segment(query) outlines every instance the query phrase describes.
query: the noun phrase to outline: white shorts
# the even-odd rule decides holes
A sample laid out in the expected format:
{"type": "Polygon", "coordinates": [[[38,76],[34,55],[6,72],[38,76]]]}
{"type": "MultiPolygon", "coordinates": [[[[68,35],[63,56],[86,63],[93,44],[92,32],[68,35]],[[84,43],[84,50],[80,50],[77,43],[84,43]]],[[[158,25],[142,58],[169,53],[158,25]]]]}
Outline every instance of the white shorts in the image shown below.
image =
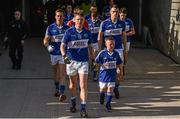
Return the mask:
{"type": "Polygon", "coordinates": [[[126,45],[126,51],[127,53],[130,49],[130,42],[127,42],[126,45]]]}
{"type": "Polygon", "coordinates": [[[77,73],[82,74],[88,74],[89,69],[89,65],[88,62],[81,62],[72,60],[70,65],[69,63],[68,65],[67,63],[66,68],[67,75],[73,76],[77,74],[77,73]]]}
{"type": "Polygon", "coordinates": [[[50,55],[51,64],[53,65],[60,64],[65,64],[64,61],[63,57],[60,55],[50,55]]]}
{"type": "Polygon", "coordinates": [[[93,43],[92,46],[94,51],[99,51],[99,48],[98,43],[93,43]]]}
{"type": "Polygon", "coordinates": [[[119,54],[122,61],[123,62],[124,62],[124,58],[123,49],[115,49],[115,52],[116,50],[119,54]]]}
{"type": "Polygon", "coordinates": [[[115,87],[115,82],[99,82],[99,88],[103,89],[109,87],[115,87]]]}

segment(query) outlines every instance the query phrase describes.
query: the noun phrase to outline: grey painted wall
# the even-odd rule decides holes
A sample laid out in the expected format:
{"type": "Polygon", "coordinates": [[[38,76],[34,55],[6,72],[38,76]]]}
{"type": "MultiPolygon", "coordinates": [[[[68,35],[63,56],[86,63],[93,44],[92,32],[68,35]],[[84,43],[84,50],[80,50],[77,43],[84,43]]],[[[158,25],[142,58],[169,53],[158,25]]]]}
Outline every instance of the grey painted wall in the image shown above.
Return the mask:
{"type": "Polygon", "coordinates": [[[175,60],[180,63],[180,21],[178,17],[178,10],[180,10],[180,0],[150,0],[148,3],[148,14],[150,20],[148,22],[148,26],[150,30],[153,42],[154,47],[158,48],[159,49],[166,54],[171,57],[175,60]]]}

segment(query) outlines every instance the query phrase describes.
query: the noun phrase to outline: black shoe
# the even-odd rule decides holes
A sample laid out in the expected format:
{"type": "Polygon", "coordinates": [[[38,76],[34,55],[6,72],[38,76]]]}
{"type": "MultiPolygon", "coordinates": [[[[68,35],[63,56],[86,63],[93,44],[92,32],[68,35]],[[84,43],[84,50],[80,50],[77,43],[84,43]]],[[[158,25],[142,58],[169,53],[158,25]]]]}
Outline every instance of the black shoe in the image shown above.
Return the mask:
{"type": "Polygon", "coordinates": [[[12,69],[16,69],[16,65],[14,63],[11,68],[12,69]]]}
{"type": "Polygon", "coordinates": [[[105,94],[101,95],[100,96],[100,104],[104,104],[104,102],[105,94]]]}
{"type": "Polygon", "coordinates": [[[21,70],[21,65],[17,65],[16,69],[19,70],[21,70]]]}
{"type": "Polygon", "coordinates": [[[106,104],[106,109],[109,113],[110,111],[111,113],[112,109],[110,104],[106,104]]]}
{"type": "Polygon", "coordinates": [[[117,99],[121,98],[120,97],[120,95],[118,89],[119,88],[114,88],[113,92],[114,92],[116,100],[117,99]]]}
{"type": "Polygon", "coordinates": [[[60,95],[59,91],[60,90],[56,89],[54,95],[55,97],[59,97],[60,95]]]}
{"type": "Polygon", "coordinates": [[[72,106],[71,108],[70,106],[70,112],[75,113],[77,111],[76,106],[72,106]]]}
{"type": "Polygon", "coordinates": [[[64,94],[60,94],[59,99],[60,102],[64,102],[66,99],[66,95],[64,94]]]}
{"type": "Polygon", "coordinates": [[[86,110],[81,110],[80,114],[81,118],[87,118],[88,116],[88,112],[87,114],[86,110]]]}

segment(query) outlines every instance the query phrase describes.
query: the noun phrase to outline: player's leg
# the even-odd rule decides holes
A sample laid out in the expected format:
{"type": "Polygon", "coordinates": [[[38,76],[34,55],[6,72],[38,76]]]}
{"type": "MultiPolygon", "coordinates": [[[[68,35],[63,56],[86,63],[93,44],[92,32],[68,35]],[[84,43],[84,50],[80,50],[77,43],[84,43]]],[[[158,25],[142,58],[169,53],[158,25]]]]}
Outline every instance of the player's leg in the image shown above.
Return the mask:
{"type": "Polygon", "coordinates": [[[88,72],[88,62],[83,62],[81,66],[81,68],[80,66],[78,70],[79,76],[80,91],[81,106],[81,111],[80,113],[81,117],[88,117],[88,114],[86,109],[87,97],[88,93],[87,86],[88,72]]]}
{"type": "Polygon", "coordinates": [[[77,80],[78,76],[76,75],[72,76],[69,76],[69,82],[70,80],[69,84],[70,82],[69,87],[71,94],[71,104],[70,111],[73,113],[77,112],[76,111],[76,103],[77,89],[77,80]]]}
{"type": "MultiPolygon", "coordinates": [[[[115,98],[118,99],[120,98],[119,89],[119,82],[116,78],[116,81],[115,86],[113,91],[115,95],[115,98]]],[[[116,50],[119,54],[122,61],[124,62],[124,56],[123,49],[119,49],[121,50],[116,50]]],[[[123,67],[123,75],[125,73],[124,68],[124,64],[123,67]]]]}
{"type": "Polygon", "coordinates": [[[115,86],[115,82],[112,83],[111,81],[110,83],[108,83],[107,87],[106,100],[106,107],[107,111],[111,111],[112,110],[111,106],[112,94],[113,90],[115,86]]]}
{"type": "Polygon", "coordinates": [[[78,80],[77,70],[76,70],[74,65],[71,65],[75,63],[74,61],[70,64],[66,64],[66,70],[67,74],[69,77],[69,87],[71,94],[71,104],[70,111],[73,113],[77,112],[76,111],[76,103],[77,89],[77,78],[78,80]]]}
{"type": "MultiPolygon", "coordinates": [[[[92,63],[92,69],[91,67],[93,74],[93,81],[97,81],[98,79],[98,68],[97,67],[95,68],[92,63]]],[[[98,54],[99,48],[98,47],[98,43],[94,43],[93,46],[93,51],[94,49],[95,58],[98,54]]]]}
{"type": "Polygon", "coordinates": [[[65,65],[63,61],[63,59],[60,55],[58,69],[59,69],[57,74],[59,77],[59,84],[60,82],[59,88],[60,96],[59,97],[59,101],[63,102],[66,98],[66,95],[64,94],[65,90],[65,80],[66,72],[65,68],[66,70],[65,65]]]}
{"type": "Polygon", "coordinates": [[[100,93],[100,99],[99,100],[100,104],[104,104],[104,101],[107,90],[107,86],[106,83],[102,82],[99,82],[99,86],[100,90],[99,89],[100,93]]]}

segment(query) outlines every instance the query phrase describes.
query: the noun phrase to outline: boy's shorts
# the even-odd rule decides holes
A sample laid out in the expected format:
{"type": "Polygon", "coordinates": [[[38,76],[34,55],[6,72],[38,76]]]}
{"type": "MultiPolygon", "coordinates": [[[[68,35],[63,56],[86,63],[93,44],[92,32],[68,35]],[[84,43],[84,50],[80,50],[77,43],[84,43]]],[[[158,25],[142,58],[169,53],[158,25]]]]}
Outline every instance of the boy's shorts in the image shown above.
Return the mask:
{"type": "Polygon", "coordinates": [[[68,65],[67,63],[66,68],[67,75],[73,76],[77,74],[77,73],[80,74],[88,74],[89,69],[89,65],[88,62],[81,62],[72,60],[70,65],[69,63],[68,65]]]}
{"type": "Polygon", "coordinates": [[[115,87],[115,82],[101,82],[100,80],[99,84],[99,88],[103,89],[109,87],[115,87]]]}
{"type": "Polygon", "coordinates": [[[63,57],[60,55],[50,55],[51,65],[61,64],[65,64],[64,61],[63,57]]]}

